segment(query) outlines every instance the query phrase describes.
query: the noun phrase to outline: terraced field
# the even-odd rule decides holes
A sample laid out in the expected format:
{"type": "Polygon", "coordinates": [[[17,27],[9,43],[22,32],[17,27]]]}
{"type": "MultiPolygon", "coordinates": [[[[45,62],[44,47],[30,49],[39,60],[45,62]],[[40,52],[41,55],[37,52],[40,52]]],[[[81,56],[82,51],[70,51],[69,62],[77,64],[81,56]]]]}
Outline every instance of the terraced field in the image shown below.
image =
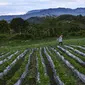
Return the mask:
{"type": "Polygon", "coordinates": [[[53,46],[43,47],[33,48],[23,49],[5,50],[4,49],[2,50],[0,49],[1,53],[0,51],[0,85],[85,85],[85,46],[71,45],[65,45],[63,46],[53,46]]]}

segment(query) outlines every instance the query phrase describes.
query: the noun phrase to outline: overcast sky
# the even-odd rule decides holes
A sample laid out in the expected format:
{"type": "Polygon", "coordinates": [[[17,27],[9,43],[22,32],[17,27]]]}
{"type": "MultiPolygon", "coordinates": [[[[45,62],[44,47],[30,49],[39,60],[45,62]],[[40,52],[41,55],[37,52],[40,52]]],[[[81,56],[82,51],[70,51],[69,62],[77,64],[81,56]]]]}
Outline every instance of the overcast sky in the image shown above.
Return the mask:
{"type": "Polygon", "coordinates": [[[0,15],[13,15],[20,14],[24,14],[29,11],[31,10],[40,9],[55,8],[61,7],[70,8],[74,8],[72,9],[80,7],[85,7],[85,0],[0,0],[0,15]]]}

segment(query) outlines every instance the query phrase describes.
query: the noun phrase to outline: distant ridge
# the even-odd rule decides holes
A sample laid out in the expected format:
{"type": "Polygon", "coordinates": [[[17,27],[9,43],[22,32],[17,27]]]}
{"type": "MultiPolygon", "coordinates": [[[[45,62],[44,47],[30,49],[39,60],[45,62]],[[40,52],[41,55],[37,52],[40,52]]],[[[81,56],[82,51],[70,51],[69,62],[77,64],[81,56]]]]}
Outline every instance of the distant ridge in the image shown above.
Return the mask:
{"type": "Polygon", "coordinates": [[[13,19],[13,18],[17,18],[20,17],[26,20],[27,19],[33,17],[38,17],[49,16],[53,16],[53,15],[57,16],[65,14],[76,15],[80,15],[85,16],[85,8],[78,8],[74,9],[68,8],[51,8],[47,9],[43,9],[37,10],[28,11],[26,14],[22,15],[10,15],[0,16],[0,20],[4,19],[5,20],[9,21],[13,19]]]}

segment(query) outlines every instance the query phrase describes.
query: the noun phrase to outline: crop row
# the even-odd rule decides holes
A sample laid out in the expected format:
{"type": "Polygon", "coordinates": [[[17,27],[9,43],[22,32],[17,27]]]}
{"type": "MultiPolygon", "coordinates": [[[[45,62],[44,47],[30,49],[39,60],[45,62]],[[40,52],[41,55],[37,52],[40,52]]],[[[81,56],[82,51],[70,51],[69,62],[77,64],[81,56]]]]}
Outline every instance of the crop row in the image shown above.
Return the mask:
{"type": "Polygon", "coordinates": [[[79,72],[69,61],[64,58],[64,56],[59,53],[59,52],[52,48],[52,51],[53,49],[56,53],[61,59],[68,67],[69,68],[73,71],[76,76],[80,78],[81,81],[85,83],[85,75],[79,72]]]}
{"type": "MultiPolygon", "coordinates": [[[[0,83],[3,85],[5,85],[7,80],[10,79],[15,72],[18,68],[18,66],[20,66],[22,61],[24,57],[28,51],[28,49],[26,50],[22,53],[19,55],[17,55],[19,56],[15,58],[17,59],[15,59],[6,67],[5,68],[1,73],[0,71],[0,83]],[[17,67],[16,68],[16,66],[17,66],[17,67]]],[[[3,65],[3,64],[2,63],[2,65],[3,65]]]]}
{"type": "Polygon", "coordinates": [[[85,55],[84,51],[80,50],[82,49],[77,46],[71,46],[63,45],[65,46],[50,47],[27,49],[23,51],[25,52],[19,51],[11,52],[8,54],[6,53],[2,55],[4,55],[0,61],[0,85],[84,85],[85,83],[85,55]]]}

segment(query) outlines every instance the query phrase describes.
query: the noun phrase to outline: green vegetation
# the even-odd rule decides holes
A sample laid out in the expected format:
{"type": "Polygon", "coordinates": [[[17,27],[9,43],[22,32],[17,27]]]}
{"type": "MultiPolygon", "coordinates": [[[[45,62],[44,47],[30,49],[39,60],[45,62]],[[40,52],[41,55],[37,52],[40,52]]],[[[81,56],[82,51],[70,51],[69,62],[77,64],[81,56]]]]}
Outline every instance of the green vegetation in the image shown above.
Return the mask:
{"type": "Polygon", "coordinates": [[[60,53],[62,55],[74,66],[77,70],[84,74],[85,74],[85,67],[82,67],[79,63],[75,62],[77,61],[67,55],[65,52],[63,52],[57,48],[55,49],[58,50],[60,53]]]}
{"type": "Polygon", "coordinates": [[[11,64],[14,60],[20,53],[19,51],[19,53],[13,56],[12,59],[11,59],[6,62],[5,62],[1,65],[0,66],[0,72],[2,72],[7,66],[11,64]]]}
{"type": "MultiPolygon", "coordinates": [[[[6,62],[1,65],[0,66],[2,72],[14,59],[16,59],[17,56],[21,53],[28,48],[32,48],[30,49],[34,50],[32,49],[36,48],[31,56],[32,57],[28,56],[31,54],[29,54],[30,52],[27,54],[21,59],[17,61],[19,62],[15,62],[17,63],[12,67],[11,71],[9,71],[7,75],[3,75],[5,76],[1,79],[0,80],[0,84],[5,85],[12,85],[17,82],[17,81],[21,76],[24,71],[25,71],[25,67],[28,61],[28,57],[31,57],[30,58],[30,63],[28,67],[28,72],[24,80],[23,81],[22,85],[28,84],[29,85],[33,85],[31,84],[38,85],[49,85],[49,83],[54,83],[54,80],[51,79],[53,74],[52,75],[52,70],[50,66],[49,62],[46,56],[47,56],[44,51],[44,49],[41,50],[43,58],[44,58],[45,63],[47,71],[49,76],[45,75],[44,67],[43,67],[40,55],[40,48],[46,47],[47,46],[49,50],[50,51],[46,50],[47,52],[51,57],[55,66],[55,67],[57,74],[62,82],[66,85],[70,84],[73,85],[79,84],[80,85],[84,85],[77,76],[73,74],[72,70],[70,70],[56,54],[55,52],[50,49],[50,46],[55,46],[55,47],[65,58],[66,59],[80,72],[84,74],[85,74],[85,68],[83,67],[79,64],[73,59],[71,58],[63,52],[56,47],[58,44],[58,42],[56,42],[56,38],[46,38],[48,39],[36,40],[18,40],[8,41],[1,43],[0,41],[1,45],[0,48],[0,52],[6,54],[6,53],[11,52],[9,55],[10,55],[18,50],[19,51],[21,51],[10,59],[12,60],[10,60],[6,62]],[[37,77],[39,71],[40,76],[38,77],[40,77],[40,81],[37,80],[37,77]],[[38,57],[38,61],[37,63],[37,59],[38,57]],[[38,62],[38,66],[37,68],[37,64],[38,62]]],[[[64,38],[64,44],[71,45],[71,44],[74,45],[80,45],[84,47],[85,46],[83,46],[85,42],[85,38],[69,39],[64,38]]],[[[80,55],[76,54],[74,51],[67,49],[68,50],[73,54],[77,56],[83,60],[85,60],[85,58],[84,58],[80,55]]],[[[8,55],[6,56],[5,57],[0,59],[1,60],[6,59],[8,55]]],[[[75,48],[77,49],[76,46],[75,48]]],[[[82,49],[81,51],[83,52],[82,49]]]]}
{"type": "Polygon", "coordinates": [[[28,74],[27,74],[25,79],[23,83],[23,85],[36,85],[37,84],[36,80],[37,82],[37,66],[36,53],[36,49],[31,50],[33,51],[31,55],[30,54],[30,59],[29,63],[30,61],[28,69],[28,74]]]}
{"type": "Polygon", "coordinates": [[[21,76],[22,74],[25,70],[26,64],[28,63],[29,55],[30,52],[26,54],[25,59],[23,59],[22,65],[20,67],[15,73],[10,80],[7,80],[6,85],[14,85],[18,80],[21,76]]]}
{"type": "MultiPolygon", "coordinates": [[[[0,39],[3,40],[3,39],[14,40],[18,39],[22,40],[35,39],[33,40],[38,39],[42,39],[52,37],[57,37],[61,34],[63,34],[65,38],[66,37],[68,38],[73,36],[74,38],[74,36],[77,37],[85,37],[85,17],[80,15],[76,16],[68,15],[62,15],[58,17],[50,16],[40,18],[40,20],[41,18],[40,23],[35,23],[31,22],[28,20],[24,20],[21,18],[15,18],[10,21],[10,23],[9,23],[4,20],[0,21],[0,39]]],[[[34,17],[34,21],[36,18],[38,17],[34,17]]]]}
{"type": "Polygon", "coordinates": [[[49,75],[50,83],[51,85],[55,85],[59,83],[57,82],[56,81],[56,80],[54,76],[55,75],[53,69],[54,71],[54,69],[51,64],[51,63],[47,57],[46,52],[45,54],[45,49],[43,47],[42,50],[41,50],[44,61],[46,67],[47,73],[48,77],[49,75]]]}
{"type": "Polygon", "coordinates": [[[40,50],[39,48],[37,51],[38,63],[39,67],[38,65],[38,70],[40,74],[39,73],[40,77],[40,82],[39,80],[37,85],[49,85],[49,77],[45,74],[43,64],[42,66],[42,62],[40,56],[40,52],[39,54],[40,50]]]}
{"type": "MultiPolygon", "coordinates": [[[[59,35],[63,34],[63,44],[68,45],[80,45],[84,47],[85,43],[85,16],[77,15],[79,16],[66,15],[62,15],[58,17],[51,16],[43,17],[39,19],[38,23],[32,22],[31,22],[28,20],[24,20],[21,18],[15,18],[11,21],[9,23],[4,20],[0,21],[0,56],[3,55],[4,55],[9,52],[11,53],[7,55],[2,58],[0,58],[0,60],[7,59],[7,57],[17,51],[19,51],[19,53],[13,56],[9,61],[5,62],[1,65],[0,66],[0,72],[1,72],[16,59],[19,54],[20,54],[28,48],[32,49],[33,50],[32,54],[29,54],[30,52],[27,54],[22,58],[21,58],[17,61],[15,61],[15,63],[11,69],[11,70],[7,72],[7,74],[2,77],[4,78],[1,78],[2,73],[1,75],[0,73],[0,84],[3,85],[12,85],[17,82],[18,78],[19,80],[21,76],[25,70],[26,63],[28,66],[28,71],[26,68],[27,73],[25,77],[22,82],[22,85],[50,85],[48,84],[54,85],[57,83],[54,74],[53,70],[56,69],[57,73],[57,77],[58,75],[60,79],[66,85],[84,85],[80,80],[80,79],[76,77],[77,76],[73,74],[72,70],[70,70],[56,54],[56,53],[51,50],[49,46],[55,46],[56,50],[58,50],[62,56],[63,55],[77,70],[85,75],[85,67],[82,66],[73,59],[59,49],[57,47],[58,43],[57,39],[59,36],[59,35]],[[51,62],[49,60],[47,56],[49,56],[45,53],[45,49],[42,49],[47,46],[49,50],[46,49],[47,52],[51,57],[55,66],[55,68],[52,68],[51,62]],[[44,63],[46,67],[47,75],[45,75],[45,73],[41,58],[40,51],[44,60],[44,63]],[[39,71],[39,76],[40,80],[37,80],[37,77],[39,71]],[[28,61],[28,56],[29,58],[29,64],[28,61]],[[41,50],[39,49],[42,48],[41,50]],[[37,65],[38,63],[38,67],[37,65]]],[[[71,50],[67,49],[70,52],[84,61],[85,61],[85,58],[71,50]]],[[[85,51],[77,47],[72,47],[78,49],[83,52],[85,53],[85,51]]],[[[31,19],[35,19],[38,17],[33,17],[35,18],[31,18],[31,19]]]]}
{"type": "Polygon", "coordinates": [[[78,57],[82,60],[85,61],[85,57],[77,53],[70,49],[66,48],[69,52],[78,57]]]}
{"type": "Polygon", "coordinates": [[[68,84],[72,85],[76,85],[77,82],[81,83],[79,84],[81,85],[83,83],[79,81],[78,78],[75,77],[70,69],[68,68],[67,67],[59,57],[60,56],[55,55],[57,54],[49,48],[49,52],[47,49],[47,51],[51,57],[54,63],[56,71],[57,71],[57,73],[62,81],[63,81],[65,85],[70,85],[68,84]]]}

